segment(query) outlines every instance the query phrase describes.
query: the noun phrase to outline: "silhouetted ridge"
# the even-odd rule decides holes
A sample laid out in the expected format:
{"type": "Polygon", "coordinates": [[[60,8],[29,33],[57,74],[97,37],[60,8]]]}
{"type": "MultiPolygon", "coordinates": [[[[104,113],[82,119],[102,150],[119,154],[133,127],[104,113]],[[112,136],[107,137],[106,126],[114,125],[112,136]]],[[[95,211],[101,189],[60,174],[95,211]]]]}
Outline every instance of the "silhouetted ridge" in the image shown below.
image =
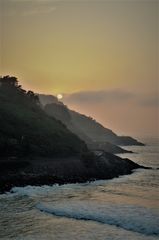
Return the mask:
{"type": "Polygon", "coordinates": [[[51,156],[60,155],[62,156],[78,154],[84,149],[86,149],[85,143],[79,139],[76,135],[69,131],[64,124],[54,118],[49,116],[41,109],[39,100],[38,96],[31,91],[24,91],[18,83],[17,79],[13,77],[6,76],[0,79],[0,146],[0,150],[1,156],[21,156],[32,155],[51,156]]]}
{"type": "MultiPolygon", "coordinates": [[[[109,179],[124,174],[130,174],[134,168],[143,167],[127,159],[122,159],[112,154],[104,152],[103,148],[107,148],[118,147],[108,143],[99,143],[93,142],[92,137],[100,131],[102,136],[102,126],[86,116],[71,111],[60,102],[56,102],[56,98],[51,98],[55,102],[45,106],[45,113],[39,101],[38,96],[31,91],[26,91],[22,89],[15,77],[4,76],[0,78],[0,167],[0,193],[10,190],[14,186],[39,185],[59,183],[59,184],[80,182],[84,182],[99,179],[109,179]],[[86,139],[90,149],[94,149],[97,151],[90,151],[82,139],[86,139]],[[97,127],[92,134],[90,134],[92,127],[97,127]],[[72,132],[77,133],[81,139],[74,134],[72,132]]],[[[112,131],[108,131],[110,136],[116,136],[112,131]]]]}
{"type": "Polygon", "coordinates": [[[48,102],[45,94],[45,102],[47,102],[47,104],[43,106],[43,108],[47,114],[54,117],[64,123],[68,128],[70,130],[77,135],[88,144],[86,145],[91,149],[96,150],[100,149],[113,153],[121,153],[128,152],[128,151],[118,146],[121,145],[144,145],[131,137],[123,136],[119,136],[116,134],[111,130],[102,126],[102,125],[92,118],[71,110],[65,105],[57,100],[50,103],[50,95],[48,98],[48,102]]]}
{"type": "Polygon", "coordinates": [[[58,103],[58,101],[57,97],[56,97],[52,95],[39,94],[38,97],[39,95],[39,99],[43,107],[44,106],[47,104],[56,103],[58,103]]]}
{"type": "Polygon", "coordinates": [[[81,131],[85,132],[93,141],[94,142],[100,142],[98,143],[104,142],[108,142],[112,144],[119,145],[144,145],[131,137],[123,136],[119,136],[116,134],[111,130],[105,127],[92,118],[81,114],[71,110],[70,112],[72,117],[72,121],[76,124],[75,125],[79,127],[81,131]]]}

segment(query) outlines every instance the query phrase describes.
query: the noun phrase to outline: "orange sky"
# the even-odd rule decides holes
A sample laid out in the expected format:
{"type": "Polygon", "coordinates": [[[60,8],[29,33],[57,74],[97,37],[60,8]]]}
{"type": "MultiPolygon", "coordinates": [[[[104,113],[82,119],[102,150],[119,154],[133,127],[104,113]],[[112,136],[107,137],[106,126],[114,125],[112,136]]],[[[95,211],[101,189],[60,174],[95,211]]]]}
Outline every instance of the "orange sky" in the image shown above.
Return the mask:
{"type": "Polygon", "coordinates": [[[37,92],[53,94],[63,93],[65,102],[71,107],[92,116],[102,122],[104,125],[113,129],[120,133],[134,135],[158,135],[157,130],[158,84],[158,38],[159,6],[158,1],[130,0],[122,1],[92,0],[62,0],[0,0],[0,4],[1,10],[0,14],[1,20],[0,38],[1,74],[9,74],[17,76],[20,80],[24,88],[31,89],[37,92]]]}

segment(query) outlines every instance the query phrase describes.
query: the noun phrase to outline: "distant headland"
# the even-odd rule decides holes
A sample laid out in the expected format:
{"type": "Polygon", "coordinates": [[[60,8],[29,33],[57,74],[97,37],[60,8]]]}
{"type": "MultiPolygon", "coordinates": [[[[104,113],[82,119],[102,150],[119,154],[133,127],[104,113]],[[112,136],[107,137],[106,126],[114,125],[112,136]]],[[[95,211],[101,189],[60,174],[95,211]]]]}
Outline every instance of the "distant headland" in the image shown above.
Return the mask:
{"type": "Polygon", "coordinates": [[[16,77],[8,76],[0,77],[0,170],[0,193],[8,191],[14,186],[37,185],[60,183],[59,184],[80,182],[91,181],[97,179],[108,179],[131,173],[136,168],[142,167],[128,159],[123,159],[113,154],[128,152],[120,146],[123,145],[145,145],[130,137],[122,137],[118,136],[111,130],[104,127],[93,119],[77,112],[71,110],[61,102],[54,96],[40,95],[33,92],[24,90],[16,77]]]}

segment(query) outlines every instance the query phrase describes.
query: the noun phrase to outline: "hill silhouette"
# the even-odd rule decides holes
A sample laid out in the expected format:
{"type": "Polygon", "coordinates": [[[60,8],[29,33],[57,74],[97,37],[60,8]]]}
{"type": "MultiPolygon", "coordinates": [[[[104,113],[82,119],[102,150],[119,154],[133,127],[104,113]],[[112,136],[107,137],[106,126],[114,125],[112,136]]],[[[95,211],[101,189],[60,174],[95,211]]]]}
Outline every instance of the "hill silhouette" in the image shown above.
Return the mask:
{"type": "MultiPolygon", "coordinates": [[[[17,78],[8,76],[0,77],[0,193],[10,190],[14,186],[39,185],[59,183],[59,184],[80,182],[84,182],[99,179],[110,179],[125,174],[130,174],[134,169],[142,167],[128,159],[124,159],[102,150],[94,151],[90,151],[82,138],[89,140],[90,136],[87,137],[87,130],[86,132],[70,123],[74,112],[67,111],[67,109],[62,103],[46,105],[51,107],[57,115],[62,116],[63,122],[54,117],[48,115],[43,109],[40,103],[39,98],[33,91],[25,91],[18,82],[17,78]],[[81,139],[73,133],[73,131],[77,132],[81,139]],[[70,125],[69,130],[65,125],[70,125]]],[[[81,123],[76,120],[76,124],[81,123]]],[[[55,101],[57,99],[50,97],[55,101]]],[[[88,127],[88,132],[90,131],[88,127]]]]}
{"type": "Polygon", "coordinates": [[[0,78],[0,150],[1,156],[24,156],[29,155],[50,156],[54,156],[58,155],[63,156],[78,154],[86,148],[85,143],[81,140],[74,134],[68,130],[64,124],[56,119],[47,115],[41,108],[38,96],[31,91],[26,91],[19,85],[18,80],[14,77],[5,76],[0,78]]]}
{"type": "Polygon", "coordinates": [[[108,152],[113,153],[120,153],[129,152],[119,146],[132,145],[144,145],[135,139],[131,137],[125,136],[119,136],[116,134],[111,130],[103,126],[94,119],[69,109],[69,108],[60,101],[55,97],[50,95],[46,95],[40,94],[39,97],[40,100],[46,113],[50,116],[52,116],[64,123],[68,128],[70,130],[77,135],[83,140],[86,142],[88,147],[95,150],[102,149],[108,152]]]}

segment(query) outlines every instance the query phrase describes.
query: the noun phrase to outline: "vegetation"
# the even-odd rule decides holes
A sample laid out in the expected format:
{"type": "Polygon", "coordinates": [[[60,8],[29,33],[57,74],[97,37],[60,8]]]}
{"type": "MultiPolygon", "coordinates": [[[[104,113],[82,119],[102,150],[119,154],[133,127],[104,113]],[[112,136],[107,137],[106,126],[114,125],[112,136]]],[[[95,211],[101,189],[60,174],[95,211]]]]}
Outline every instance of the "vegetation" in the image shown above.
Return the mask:
{"type": "Polygon", "coordinates": [[[89,168],[90,167],[94,167],[96,162],[97,158],[94,152],[88,151],[87,152],[83,152],[81,155],[81,159],[85,166],[85,167],[89,168]]]}
{"type": "Polygon", "coordinates": [[[5,76],[0,78],[0,156],[21,157],[30,155],[41,156],[64,156],[80,154],[81,152],[86,150],[86,146],[85,143],[67,129],[66,126],[59,121],[54,118],[49,116],[41,109],[39,100],[38,96],[31,91],[25,91],[18,82],[17,77],[5,76]]]}

